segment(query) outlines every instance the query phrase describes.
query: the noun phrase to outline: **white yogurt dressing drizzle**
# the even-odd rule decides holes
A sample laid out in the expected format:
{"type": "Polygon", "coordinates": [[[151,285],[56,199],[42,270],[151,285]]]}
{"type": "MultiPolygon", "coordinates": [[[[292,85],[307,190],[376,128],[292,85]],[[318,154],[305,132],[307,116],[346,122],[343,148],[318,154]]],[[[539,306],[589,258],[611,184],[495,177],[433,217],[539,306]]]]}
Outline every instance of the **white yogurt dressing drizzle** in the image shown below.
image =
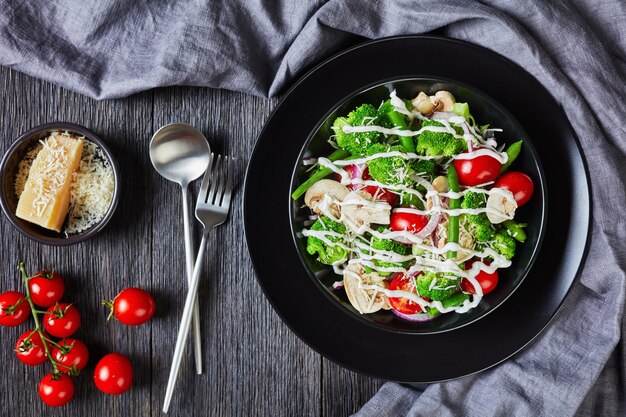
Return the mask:
{"type": "MultiPolygon", "coordinates": [[[[422,238],[408,231],[374,230],[367,224],[358,225],[341,213],[339,217],[335,215],[337,207],[355,205],[383,210],[391,209],[387,202],[373,201],[352,192],[349,198],[340,201],[325,194],[315,208],[323,215],[347,226],[346,234],[325,230],[303,229],[302,234],[320,239],[327,245],[341,247],[351,255],[349,261],[339,261],[332,264],[334,272],[339,275],[347,274],[358,279],[358,288],[364,291],[373,291],[372,301],[378,292],[390,297],[408,299],[421,306],[423,310],[428,307],[434,308],[443,313],[451,312],[464,313],[478,305],[483,295],[482,289],[475,277],[482,271],[492,273],[501,268],[509,267],[511,262],[488,246],[481,252],[449,242],[440,248],[423,242],[430,236],[422,238]],[[427,301],[414,292],[399,290],[390,290],[380,285],[365,284],[362,277],[346,266],[356,263],[379,272],[401,272],[413,277],[423,271],[454,274],[459,280],[467,279],[473,287],[475,294],[459,306],[445,308],[440,301],[427,301]],[[420,255],[401,255],[396,252],[373,249],[370,241],[363,236],[367,233],[379,239],[391,239],[406,242],[419,251],[420,255]],[[480,258],[470,269],[464,270],[458,266],[463,260],[444,259],[448,251],[465,252],[465,259],[480,258]],[[378,266],[374,261],[393,263],[415,262],[408,270],[400,266],[378,266]],[[488,265],[481,261],[488,257],[493,261],[488,265]]],[[[441,198],[459,198],[471,192],[481,193],[487,196],[494,194],[509,196],[498,188],[486,189],[478,187],[467,187],[459,192],[436,192],[428,182],[427,192],[422,193],[415,189],[404,185],[391,185],[372,180],[353,178],[343,167],[350,165],[362,165],[379,158],[398,157],[408,160],[441,160],[447,156],[425,156],[409,153],[390,151],[355,159],[331,161],[320,156],[316,163],[339,175],[341,184],[381,187],[395,193],[416,195],[424,205],[429,201],[432,207],[425,210],[410,208],[394,208],[393,212],[418,214],[428,216],[443,214],[452,215],[489,213],[503,216],[502,212],[488,207],[472,209],[450,209],[442,205],[441,198]]],[[[508,154],[497,150],[495,140],[483,138],[467,121],[464,117],[450,112],[436,112],[431,118],[444,126],[424,126],[418,130],[389,128],[373,125],[371,120],[364,126],[343,126],[344,133],[371,132],[408,137],[417,136],[425,131],[450,133],[456,138],[464,139],[467,143],[469,152],[456,155],[450,159],[466,160],[481,156],[491,156],[503,164],[508,161],[508,154]],[[451,124],[461,126],[464,135],[459,135],[451,124]]],[[[398,98],[394,89],[390,94],[390,101],[394,109],[410,119],[431,120],[414,110],[408,110],[403,100],[398,98]]],[[[412,178],[422,185],[427,182],[421,177],[412,178]]],[[[339,280],[332,286],[339,289],[344,284],[339,280]]],[[[499,129],[488,129],[487,131],[502,131],[499,129]]]]}

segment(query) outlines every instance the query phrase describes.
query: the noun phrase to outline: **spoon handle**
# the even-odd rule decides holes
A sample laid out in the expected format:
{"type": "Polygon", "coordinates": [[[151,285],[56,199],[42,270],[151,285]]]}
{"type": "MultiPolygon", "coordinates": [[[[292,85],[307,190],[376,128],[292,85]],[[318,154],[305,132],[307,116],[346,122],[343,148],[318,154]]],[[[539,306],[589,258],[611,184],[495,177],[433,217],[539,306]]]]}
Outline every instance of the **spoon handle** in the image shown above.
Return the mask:
{"type": "MultiPolygon", "coordinates": [[[[185,242],[186,270],[187,280],[190,285],[194,269],[193,240],[191,229],[188,200],[188,186],[182,186],[183,210],[184,232],[185,242]]],[[[194,302],[194,306],[192,316],[192,326],[193,330],[192,335],[194,350],[195,365],[197,374],[202,374],[202,357],[201,342],[198,297],[196,295],[194,302]]]]}
{"type": "Polygon", "coordinates": [[[206,249],[207,231],[204,231],[194,269],[192,280],[189,286],[189,290],[186,299],[181,319],[171,366],[166,392],[163,409],[164,414],[168,412],[174,390],[184,351],[192,317],[193,301],[197,294],[201,270],[203,265],[204,253],[206,249]]]}

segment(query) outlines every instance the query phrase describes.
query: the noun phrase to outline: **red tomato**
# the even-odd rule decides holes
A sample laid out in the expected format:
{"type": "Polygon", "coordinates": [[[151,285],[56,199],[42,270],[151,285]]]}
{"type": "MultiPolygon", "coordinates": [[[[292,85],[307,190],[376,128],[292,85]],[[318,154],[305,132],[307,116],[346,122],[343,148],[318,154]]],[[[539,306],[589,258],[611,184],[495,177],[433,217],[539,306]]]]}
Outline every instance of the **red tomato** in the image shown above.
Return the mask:
{"type": "Polygon", "coordinates": [[[24,323],[28,318],[30,314],[30,310],[29,303],[25,300],[26,296],[16,291],[8,291],[0,294],[0,325],[12,327],[24,323]],[[19,303],[16,307],[13,306],[19,303]]]}
{"type": "Polygon", "coordinates": [[[31,298],[34,304],[43,307],[49,307],[54,305],[59,302],[64,293],[65,288],[63,280],[60,275],[53,271],[40,271],[29,279],[28,283],[30,290],[31,298]]]}
{"type": "Polygon", "coordinates": [[[502,165],[498,160],[491,156],[487,155],[482,155],[467,159],[454,159],[454,167],[457,172],[460,185],[470,186],[474,186],[494,181],[499,175],[502,165]]]}
{"type": "Polygon", "coordinates": [[[76,307],[74,305],[66,303],[61,303],[47,309],[47,314],[44,315],[44,327],[47,332],[56,337],[63,338],[73,335],[79,328],[81,319],[80,314],[76,307]]]}
{"type": "Polygon", "coordinates": [[[518,206],[522,206],[530,200],[534,191],[534,185],[532,179],[527,175],[521,172],[512,171],[504,174],[493,186],[496,187],[508,190],[513,193],[515,201],[517,202],[518,206]]]}
{"type": "MultiPolygon", "coordinates": [[[[392,206],[396,205],[399,198],[399,195],[392,192],[386,189],[380,187],[374,186],[364,186],[360,184],[351,184],[347,187],[357,190],[362,190],[377,198],[375,200],[385,201],[392,206]]],[[[367,167],[365,167],[362,174],[361,178],[364,180],[370,180],[373,178],[369,175],[369,171],[367,167]]],[[[353,172],[356,167],[355,165],[349,165],[343,168],[353,177],[353,172]]]]}
{"type": "Polygon", "coordinates": [[[59,371],[69,374],[74,366],[79,371],[85,368],[88,361],[89,355],[88,350],[84,343],[77,339],[68,338],[57,343],[62,347],[67,347],[70,351],[62,350],[58,347],[54,347],[51,353],[52,357],[59,363],[59,371]]]}
{"type": "Polygon", "coordinates": [[[41,381],[39,385],[39,394],[44,403],[52,407],[59,407],[68,403],[74,397],[74,384],[70,377],[64,374],[56,374],[49,373],[41,381]]]}
{"type": "MultiPolygon", "coordinates": [[[[409,315],[419,313],[421,309],[420,305],[406,298],[389,298],[390,305],[398,312],[409,315]]],[[[417,293],[414,281],[414,279],[402,273],[397,273],[394,277],[389,286],[389,290],[402,290],[417,293]]]]}
{"type": "MultiPolygon", "coordinates": [[[[481,270],[476,277],[476,279],[481,287],[484,295],[488,294],[494,290],[498,283],[499,279],[497,270],[490,274],[482,270],[481,270]]],[[[475,290],[472,284],[467,279],[463,278],[460,285],[462,290],[467,293],[475,294],[475,290]]],[[[470,269],[472,264],[479,261],[475,261],[470,264],[466,264],[466,269],[470,269]]],[[[487,262],[484,263],[488,264],[487,262]]]]}
{"type": "Polygon", "coordinates": [[[131,362],[123,355],[115,353],[111,353],[104,356],[97,364],[94,373],[94,381],[98,389],[106,393],[113,395],[118,395],[127,391],[132,386],[133,370],[131,362]]]}
{"type": "Polygon", "coordinates": [[[113,304],[113,310],[116,318],[124,324],[133,326],[142,324],[151,319],[155,311],[155,304],[153,299],[149,293],[139,288],[127,288],[120,292],[115,298],[113,304]]]}
{"type": "Polygon", "coordinates": [[[33,329],[25,332],[19,337],[16,345],[15,352],[18,359],[24,364],[30,366],[37,366],[42,364],[47,361],[43,340],[41,338],[40,334],[33,329]]]}
{"type": "Polygon", "coordinates": [[[429,220],[428,217],[415,213],[399,211],[392,211],[390,218],[390,227],[392,231],[408,231],[412,233],[417,233],[423,229],[427,225],[429,220]]]}

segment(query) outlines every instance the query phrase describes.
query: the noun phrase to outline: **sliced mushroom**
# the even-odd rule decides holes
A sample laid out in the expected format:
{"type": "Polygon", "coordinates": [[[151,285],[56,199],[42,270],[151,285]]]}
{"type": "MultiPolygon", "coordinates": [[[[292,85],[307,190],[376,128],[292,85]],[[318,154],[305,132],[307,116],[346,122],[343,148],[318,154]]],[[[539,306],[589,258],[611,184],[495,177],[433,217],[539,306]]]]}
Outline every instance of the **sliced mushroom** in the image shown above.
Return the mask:
{"type": "Polygon", "coordinates": [[[324,210],[320,203],[324,202],[327,204],[327,208],[335,218],[340,218],[340,206],[336,203],[342,201],[350,191],[349,191],[347,187],[336,181],[327,179],[322,179],[311,186],[306,192],[304,200],[306,205],[318,214],[322,214],[324,210]]]}
{"type": "Polygon", "coordinates": [[[455,97],[448,91],[444,90],[440,90],[435,93],[435,95],[430,97],[437,105],[437,111],[448,112],[452,111],[453,106],[456,102],[455,97]]]}
{"type": "Polygon", "coordinates": [[[376,285],[384,288],[388,287],[386,281],[375,272],[368,273],[366,274],[364,269],[359,263],[353,263],[348,266],[344,272],[344,277],[343,282],[346,293],[350,302],[357,311],[362,314],[366,314],[373,313],[381,309],[389,309],[388,297],[383,293],[374,289],[367,289],[361,288],[361,285],[376,285]]]}
{"type": "Polygon", "coordinates": [[[429,115],[433,113],[436,109],[436,103],[428,95],[423,92],[420,92],[417,97],[412,100],[413,107],[423,115],[429,115]]]}
{"type": "Polygon", "coordinates": [[[508,190],[497,188],[493,188],[487,200],[487,208],[490,209],[486,214],[490,222],[494,224],[502,223],[506,220],[513,218],[517,206],[513,194],[508,190]]]}
{"type": "Polygon", "coordinates": [[[344,217],[350,221],[357,229],[365,225],[368,226],[373,223],[376,224],[390,224],[390,219],[391,207],[387,202],[381,201],[373,201],[373,197],[369,193],[356,191],[353,191],[344,197],[341,207],[341,211],[344,217]]]}

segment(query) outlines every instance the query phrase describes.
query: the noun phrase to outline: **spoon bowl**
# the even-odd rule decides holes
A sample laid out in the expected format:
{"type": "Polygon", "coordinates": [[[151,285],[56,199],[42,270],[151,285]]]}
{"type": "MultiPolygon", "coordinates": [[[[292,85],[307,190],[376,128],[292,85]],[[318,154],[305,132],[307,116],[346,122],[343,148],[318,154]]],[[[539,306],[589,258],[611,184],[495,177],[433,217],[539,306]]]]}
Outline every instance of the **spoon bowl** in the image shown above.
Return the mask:
{"type": "Polygon", "coordinates": [[[208,142],[203,134],[190,125],[177,123],[164,126],[157,131],[153,136],[150,143],[149,152],[151,161],[155,169],[160,175],[169,180],[180,184],[184,186],[201,176],[207,168],[211,151],[208,142]]]}

